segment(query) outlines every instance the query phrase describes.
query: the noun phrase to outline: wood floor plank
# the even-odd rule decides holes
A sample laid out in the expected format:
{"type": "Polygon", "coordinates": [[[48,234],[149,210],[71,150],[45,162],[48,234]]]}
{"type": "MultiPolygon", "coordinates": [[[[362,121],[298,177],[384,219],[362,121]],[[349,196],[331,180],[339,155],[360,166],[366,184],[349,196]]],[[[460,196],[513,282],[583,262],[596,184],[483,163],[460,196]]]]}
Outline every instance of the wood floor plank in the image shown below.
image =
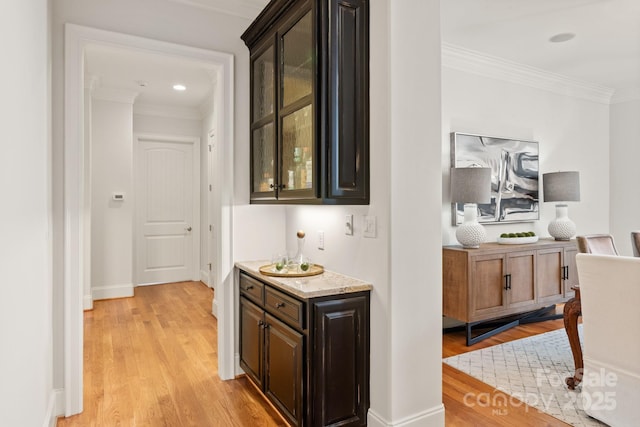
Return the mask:
{"type": "Polygon", "coordinates": [[[245,378],[222,382],[217,375],[217,321],[211,314],[212,291],[200,282],[183,282],[173,284],[137,287],[133,298],[96,301],[93,310],[85,312],[84,351],[84,413],[75,416],[58,420],[57,427],[116,426],[199,426],[258,426],[263,427],[286,426],[282,419],[245,378]]]}

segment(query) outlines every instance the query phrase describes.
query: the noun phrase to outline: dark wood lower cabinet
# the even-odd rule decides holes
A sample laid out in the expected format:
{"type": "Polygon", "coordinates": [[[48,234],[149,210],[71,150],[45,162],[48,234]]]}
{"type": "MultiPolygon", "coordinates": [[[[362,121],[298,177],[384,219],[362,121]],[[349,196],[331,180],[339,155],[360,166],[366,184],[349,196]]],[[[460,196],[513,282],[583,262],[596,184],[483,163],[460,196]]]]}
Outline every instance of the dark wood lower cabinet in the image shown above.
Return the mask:
{"type": "Polygon", "coordinates": [[[368,291],[303,299],[261,281],[257,287],[256,278],[240,272],[240,365],[251,379],[289,422],[295,426],[365,426],[369,400],[369,307],[370,297],[368,291]]]}

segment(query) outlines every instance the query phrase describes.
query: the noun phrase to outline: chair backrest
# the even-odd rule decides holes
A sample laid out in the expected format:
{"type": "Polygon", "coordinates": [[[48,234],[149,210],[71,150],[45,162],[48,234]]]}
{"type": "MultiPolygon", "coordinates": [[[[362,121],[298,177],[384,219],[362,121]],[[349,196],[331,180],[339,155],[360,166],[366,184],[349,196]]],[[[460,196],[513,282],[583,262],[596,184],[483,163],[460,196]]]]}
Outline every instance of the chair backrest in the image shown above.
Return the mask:
{"type": "Polygon", "coordinates": [[[631,234],[632,247],[633,251],[634,257],[640,257],[640,231],[632,231],[631,234]]]}
{"type": "Polygon", "coordinates": [[[607,234],[595,234],[593,235],[577,236],[576,238],[579,252],[582,253],[605,255],[619,255],[612,236],[607,234]]]}

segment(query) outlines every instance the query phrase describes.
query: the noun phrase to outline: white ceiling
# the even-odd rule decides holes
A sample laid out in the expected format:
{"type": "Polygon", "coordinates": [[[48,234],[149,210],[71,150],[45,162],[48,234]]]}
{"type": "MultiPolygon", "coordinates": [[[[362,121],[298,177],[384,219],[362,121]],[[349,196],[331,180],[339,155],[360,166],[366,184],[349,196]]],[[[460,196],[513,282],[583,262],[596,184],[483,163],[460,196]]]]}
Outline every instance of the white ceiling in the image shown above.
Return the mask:
{"type": "Polygon", "coordinates": [[[212,95],[214,74],[214,66],[206,63],[182,58],[99,45],[88,45],[85,51],[85,70],[86,78],[97,78],[98,88],[121,90],[138,93],[134,103],[158,106],[170,106],[176,108],[197,110],[212,95]],[[184,91],[180,92],[173,90],[173,84],[183,84],[188,88],[184,91]],[[141,82],[147,85],[142,87],[141,82]]]}
{"type": "MultiPolygon", "coordinates": [[[[615,90],[615,96],[640,98],[640,0],[441,0],[442,39],[444,43],[522,64],[564,76],[574,80],[615,90]],[[549,38],[558,33],[575,32],[576,38],[563,43],[550,43],[549,38]]],[[[163,105],[186,108],[198,108],[207,97],[211,95],[213,74],[212,67],[202,63],[160,55],[101,46],[91,46],[87,49],[85,66],[87,74],[99,77],[100,87],[139,91],[136,103],[163,105]],[[187,92],[173,92],[171,85],[181,82],[187,86],[187,92]],[[148,82],[146,87],[139,87],[138,81],[148,82]]],[[[169,0],[190,7],[202,8],[253,19],[269,0],[169,0]]]]}
{"type": "Polygon", "coordinates": [[[602,86],[616,90],[616,94],[640,95],[640,0],[441,0],[442,38],[444,42],[562,75],[577,80],[602,86]],[[567,32],[576,33],[576,38],[563,43],[550,43],[549,38],[557,34],[567,32]]]}

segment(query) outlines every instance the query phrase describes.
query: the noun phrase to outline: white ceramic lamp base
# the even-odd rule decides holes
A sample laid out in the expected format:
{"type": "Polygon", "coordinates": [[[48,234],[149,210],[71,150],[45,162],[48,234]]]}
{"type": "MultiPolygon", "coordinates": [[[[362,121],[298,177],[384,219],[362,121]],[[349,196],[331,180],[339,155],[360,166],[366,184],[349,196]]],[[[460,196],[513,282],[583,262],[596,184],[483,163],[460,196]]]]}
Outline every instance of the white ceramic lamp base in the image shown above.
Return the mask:
{"type": "Polygon", "coordinates": [[[464,220],[463,224],[459,225],[456,231],[456,238],[461,245],[465,248],[479,248],[479,245],[486,240],[486,233],[485,229],[477,220],[477,205],[474,203],[466,203],[464,206],[464,220]]]}
{"type": "Polygon", "coordinates": [[[548,233],[557,240],[565,241],[571,239],[576,233],[576,224],[568,218],[568,205],[564,204],[558,204],[556,207],[556,218],[548,224],[548,233]]]}

